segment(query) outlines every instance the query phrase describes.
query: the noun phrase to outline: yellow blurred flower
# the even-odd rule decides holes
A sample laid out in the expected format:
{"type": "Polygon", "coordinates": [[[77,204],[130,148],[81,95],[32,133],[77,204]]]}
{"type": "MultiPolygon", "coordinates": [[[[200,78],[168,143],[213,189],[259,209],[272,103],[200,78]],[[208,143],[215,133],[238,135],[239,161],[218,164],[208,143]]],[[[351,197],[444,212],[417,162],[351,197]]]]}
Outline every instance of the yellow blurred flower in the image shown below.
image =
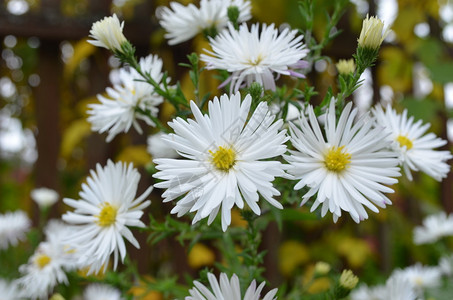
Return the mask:
{"type": "Polygon", "coordinates": [[[154,280],[152,277],[148,276],[144,276],[144,277],[146,281],[141,280],[137,286],[133,286],[129,291],[129,295],[130,294],[134,296],[133,300],[163,300],[163,296],[160,292],[156,291],[148,290],[148,282],[153,282],[154,280]]]}
{"type": "Polygon", "coordinates": [[[331,283],[329,278],[327,277],[322,277],[314,280],[309,287],[308,286],[307,292],[311,294],[315,294],[319,293],[324,292],[330,289],[330,287],[331,283]]]}
{"type": "Polygon", "coordinates": [[[356,268],[363,266],[365,262],[372,254],[370,247],[366,242],[362,240],[349,237],[344,237],[335,243],[339,246],[337,246],[338,253],[346,258],[348,262],[351,267],[356,268]]]}
{"type": "MultiPolygon", "coordinates": [[[[317,274],[317,267],[320,267],[319,266],[318,262],[316,265],[311,265],[306,268],[305,267],[305,272],[302,279],[302,285],[305,291],[306,290],[308,293],[313,294],[320,293],[330,289],[331,284],[331,280],[327,277],[324,277],[314,278],[317,274]]],[[[330,267],[331,266],[326,263],[322,263],[324,267],[328,266],[330,271],[330,267]]]]}
{"type": "Polygon", "coordinates": [[[301,243],[293,240],[289,240],[284,242],[280,247],[279,252],[279,268],[281,273],[285,276],[291,276],[294,270],[299,266],[308,261],[309,257],[309,253],[307,248],[301,243]]]}
{"type": "MultiPolygon", "coordinates": [[[[77,271],[78,275],[85,278],[89,277],[93,277],[101,280],[105,278],[105,273],[102,272],[103,269],[104,271],[104,265],[102,265],[100,271],[97,273],[91,273],[89,276],[88,273],[90,266],[85,267],[77,271]]],[[[110,262],[106,268],[105,267],[105,272],[107,272],[111,266],[110,262]]]]}
{"type": "Polygon", "coordinates": [[[231,214],[231,226],[234,227],[238,227],[247,228],[248,225],[247,221],[243,219],[238,209],[232,209],[231,214]]]}
{"type": "Polygon", "coordinates": [[[188,262],[189,266],[195,269],[197,269],[204,266],[210,266],[214,263],[215,259],[215,255],[213,251],[209,248],[203,244],[199,243],[196,243],[192,248],[188,255],[188,262]]]}

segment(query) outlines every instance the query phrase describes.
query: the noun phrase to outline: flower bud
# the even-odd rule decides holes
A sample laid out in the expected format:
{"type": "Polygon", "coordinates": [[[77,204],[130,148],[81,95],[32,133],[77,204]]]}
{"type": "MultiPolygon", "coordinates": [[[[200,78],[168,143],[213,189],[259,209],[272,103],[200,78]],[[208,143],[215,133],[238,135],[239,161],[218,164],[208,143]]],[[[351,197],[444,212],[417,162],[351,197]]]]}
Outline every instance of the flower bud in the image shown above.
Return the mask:
{"type": "Polygon", "coordinates": [[[346,289],[351,290],[355,288],[359,280],[357,276],[355,276],[351,270],[343,270],[343,271],[340,277],[339,282],[340,286],[341,286],[346,289]]]}
{"type": "Polygon", "coordinates": [[[89,40],[88,42],[98,47],[103,47],[108,49],[113,52],[118,52],[123,53],[122,45],[128,42],[126,38],[123,33],[124,22],[121,23],[115,13],[113,16],[107,17],[101,20],[94,23],[90,31],[90,37],[95,40],[89,40]]]}
{"type": "Polygon", "coordinates": [[[50,299],[51,300],[65,300],[65,299],[61,294],[57,293],[55,295],[54,293],[50,299]]]}
{"type": "Polygon", "coordinates": [[[59,197],[58,193],[54,190],[47,188],[42,187],[44,188],[38,188],[31,191],[31,198],[37,203],[40,208],[49,207],[56,203],[58,201],[59,197]]]}
{"type": "Polygon", "coordinates": [[[321,261],[320,261],[315,264],[315,274],[318,275],[322,276],[325,275],[330,272],[331,267],[330,266],[328,263],[321,261]]]}
{"type": "Polygon", "coordinates": [[[340,59],[336,65],[336,67],[338,71],[339,74],[344,75],[348,75],[354,73],[355,69],[355,64],[354,59],[347,59],[349,60],[344,59],[340,59]]]}
{"type": "Polygon", "coordinates": [[[335,287],[334,292],[334,298],[337,299],[342,299],[346,297],[350,294],[351,290],[354,289],[358,282],[358,277],[354,275],[352,271],[350,270],[343,270],[343,271],[335,287]]]}
{"type": "Polygon", "coordinates": [[[383,31],[384,23],[380,19],[375,17],[371,17],[367,16],[363,21],[362,29],[359,37],[358,42],[359,47],[374,49],[375,50],[379,48],[382,42],[389,33],[388,28],[384,33],[383,31]]]}

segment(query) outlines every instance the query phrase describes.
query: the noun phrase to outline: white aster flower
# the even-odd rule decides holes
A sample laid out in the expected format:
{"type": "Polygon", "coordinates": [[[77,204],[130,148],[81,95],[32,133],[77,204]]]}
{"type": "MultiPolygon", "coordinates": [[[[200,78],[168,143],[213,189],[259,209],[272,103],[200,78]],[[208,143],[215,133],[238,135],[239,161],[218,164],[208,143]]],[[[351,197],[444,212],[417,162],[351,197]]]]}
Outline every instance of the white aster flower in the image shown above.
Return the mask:
{"type": "MultiPolygon", "coordinates": [[[[119,74],[119,79],[121,84],[116,85],[112,88],[108,87],[106,90],[108,97],[102,95],[98,95],[98,99],[102,103],[90,104],[88,114],[89,114],[88,121],[92,123],[92,130],[101,133],[108,131],[107,141],[110,142],[119,132],[127,132],[132,125],[141,135],[142,131],[137,119],[145,121],[149,126],[156,126],[152,120],[146,113],[156,117],[158,113],[158,105],[163,102],[163,98],[154,92],[154,87],[148,83],[141,81],[143,78],[135,69],[129,68],[121,68],[119,74]]],[[[149,73],[152,78],[158,83],[163,79],[162,68],[163,64],[161,59],[155,55],[150,55],[145,58],[140,59],[140,66],[143,72],[149,73]]]]}
{"type": "Polygon", "coordinates": [[[369,286],[365,284],[361,284],[359,287],[351,291],[350,295],[350,299],[353,300],[391,300],[383,298],[385,291],[385,286],[381,285],[370,287],[369,286]]]}
{"type": "Polygon", "coordinates": [[[348,103],[342,112],[337,124],[334,101],[333,99],[327,112],[324,129],[324,134],[321,130],[311,105],[307,109],[308,117],[302,115],[299,124],[300,128],[290,122],[292,144],[296,150],[292,151],[290,156],[283,156],[293,167],[287,171],[300,181],[295,185],[294,189],[298,190],[306,186],[310,189],[302,197],[302,205],[306,203],[310,198],[316,195],[311,211],[321,205],[321,215],[324,216],[329,210],[333,215],[335,223],[341,215],[343,210],[349,213],[356,223],[368,218],[364,205],[373,211],[378,212],[376,205],[383,208],[392,203],[383,193],[390,193],[394,191],[386,186],[398,182],[393,177],[400,175],[397,167],[398,161],[393,152],[385,150],[389,143],[386,139],[386,135],[381,128],[373,128],[373,123],[365,113],[355,124],[354,119],[357,114],[357,109],[352,110],[352,104],[348,103]]]}
{"type": "Polygon", "coordinates": [[[186,297],[185,300],[257,300],[273,300],[277,299],[275,296],[278,290],[274,289],[270,291],[261,299],[261,292],[264,287],[265,283],[261,283],[257,288],[255,279],[247,289],[243,298],[242,299],[239,280],[236,274],[233,274],[230,281],[225,273],[220,273],[220,280],[218,281],[212,273],[208,273],[208,278],[211,288],[211,290],[199,282],[194,280],[195,287],[189,290],[190,296],[186,297]]]}
{"type": "Polygon", "coordinates": [[[432,150],[446,144],[448,142],[437,137],[432,133],[425,134],[431,124],[422,124],[421,120],[415,122],[413,117],[407,117],[407,110],[404,110],[402,114],[399,114],[388,105],[385,113],[381,106],[377,106],[372,110],[379,125],[385,127],[390,134],[388,138],[392,143],[391,148],[399,155],[400,163],[408,179],[412,180],[411,170],[416,171],[421,171],[439,181],[446,177],[451,167],[445,162],[453,157],[449,151],[442,151],[432,150]]]}
{"type": "Polygon", "coordinates": [[[19,243],[18,242],[25,239],[25,233],[30,229],[31,222],[25,212],[21,211],[17,211],[13,212],[8,212],[4,214],[0,214],[0,250],[7,249],[10,245],[15,246],[19,243]]]}
{"type": "Polygon", "coordinates": [[[453,274],[453,256],[451,253],[450,255],[442,256],[440,260],[438,265],[439,269],[443,275],[450,276],[452,276],[453,274]]]}
{"type": "Polygon", "coordinates": [[[225,28],[229,20],[227,15],[228,7],[232,6],[236,6],[239,12],[238,23],[248,21],[251,17],[251,5],[250,1],[244,0],[201,0],[199,9],[193,4],[185,6],[177,2],[171,2],[169,7],[160,7],[157,14],[160,24],[167,32],[165,36],[171,46],[189,40],[201,32],[214,28],[218,32],[225,28]]]}
{"type": "Polygon", "coordinates": [[[423,244],[433,243],[445,236],[453,236],[453,214],[448,215],[444,212],[440,212],[440,213],[426,217],[423,221],[423,226],[417,226],[414,230],[414,243],[418,245],[423,244]]]}
{"type": "Polygon", "coordinates": [[[391,277],[396,276],[401,276],[402,280],[406,280],[413,286],[417,293],[417,294],[421,295],[423,289],[428,288],[433,288],[438,287],[442,283],[441,278],[442,273],[438,267],[424,266],[418,263],[404,269],[398,269],[393,272],[391,277]]]}
{"type": "Polygon", "coordinates": [[[148,146],[147,149],[149,154],[151,154],[152,158],[175,158],[179,157],[178,153],[163,140],[164,135],[166,134],[163,132],[159,132],[148,137],[147,142],[148,146]]]}
{"type": "Polygon", "coordinates": [[[309,51],[302,42],[303,35],[297,35],[298,31],[285,28],[280,34],[273,24],[269,26],[263,24],[259,33],[259,24],[252,25],[250,31],[245,23],[240,26],[238,32],[231,24],[214,39],[210,39],[210,44],[213,51],[205,50],[209,55],[201,54],[200,59],[207,63],[207,69],[222,69],[232,73],[230,77],[224,84],[230,82],[230,91],[238,91],[245,82],[248,87],[254,82],[261,84],[266,89],[275,90],[275,81],[274,74],[281,75],[290,75],[303,78],[305,76],[292,70],[293,69],[299,69],[307,67],[308,63],[301,60],[306,56],[309,51]]]}
{"type": "Polygon", "coordinates": [[[83,300],[122,300],[125,299],[121,297],[121,292],[117,289],[111,286],[103,284],[90,284],[85,290],[83,296],[83,300]]]}
{"type": "Polygon", "coordinates": [[[101,20],[94,23],[90,31],[90,37],[94,39],[87,41],[95,46],[106,48],[114,52],[116,51],[123,52],[121,47],[127,40],[123,33],[124,22],[121,23],[115,13],[113,16],[107,17],[101,20]]]}
{"type": "Polygon", "coordinates": [[[370,17],[367,15],[363,22],[361,32],[358,40],[358,44],[360,47],[374,49],[378,49],[383,41],[389,33],[388,29],[384,31],[384,24],[379,18],[375,17],[370,17]]]}
{"type": "Polygon", "coordinates": [[[222,227],[224,232],[231,222],[231,209],[235,205],[242,209],[245,201],[254,213],[259,215],[261,211],[257,203],[260,195],[272,205],[278,208],[283,206],[272,197],[280,195],[279,191],[273,187],[272,182],[276,176],[284,176],[284,166],[281,162],[267,159],[282,155],[286,150],[286,130],[280,131],[283,121],[279,120],[273,123],[275,116],[270,113],[266,103],[261,102],[248,120],[252,96],[247,95],[241,104],[241,96],[239,92],[230,97],[224,95],[209,102],[209,115],[203,115],[192,100],[191,107],[195,120],[185,120],[177,118],[168,124],[176,131],[162,138],[186,159],[155,159],[156,167],[160,171],[152,176],[165,181],[155,184],[155,187],[168,189],[163,193],[164,203],[183,196],[172,211],[180,216],[190,212],[196,212],[193,223],[209,216],[208,224],[212,223],[221,208],[222,227]]]}
{"type": "Polygon", "coordinates": [[[116,269],[119,255],[123,262],[126,254],[125,238],[137,248],[140,248],[139,243],[134,237],[128,226],[145,227],[143,223],[139,220],[143,214],[142,210],[150,204],[149,200],[143,201],[151,193],[152,187],[148,188],[140,197],[134,200],[140,176],[137,170],[133,168],[132,164],[127,165],[120,162],[115,164],[109,160],[103,169],[98,163],[95,171],[91,170],[91,177],[87,177],[87,183],[82,185],[82,190],[79,194],[80,200],[66,198],[62,200],[68,205],[75,208],[75,212],[68,212],[61,217],[68,223],[77,225],[77,232],[67,237],[66,242],[73,245],[80,257],[79,262],[90,267],[88,273],[99,271],[102,266],[104,271],[108,264],[110,255],[114,253],[114,269],[116,269]]]}
{"type": "Polygon", "coordinates": [[[49,207],[56,203],[58,201],[59,197],[58,193],[55,190],[43,187],[42,188],[38,188],[31,191],[31,198],[37,203],[40,208],[49,207]]]}
{"type": "Polygon", "coordinates": [[[3,279],[0,279],[0,291],[1,299],[4,300],[16,300],[23,299],[18,288],[16,283],[14,282],[10,282],[3,279]]]}
{"type": "Polygon", "coordinates": [[[392,275],[387,281],[383,292],[380,299],[385,300],[395,299],[402,300],[414,300],[419,299],[417,292],[414,286],[406,276],[402,275],[392,275]]]}
{"type": "Polygon", "coordinates": [[[60,283],[68,283],[67,277],[64,271],[69,271],[76,268],[76,260],[73,252],[62,242],[63,238],[72,233],[72,228],[59,221],[54,220],[49,222],[45,229],[46,237],[46,241],[40,243],[34,254],[30,258],[27,264],[20,266],[19,271],[24,275],[16,281],[20,287],[21,295],[33,299],[47,299],[48,294],[52,291],[55,286],[60,283]]]}

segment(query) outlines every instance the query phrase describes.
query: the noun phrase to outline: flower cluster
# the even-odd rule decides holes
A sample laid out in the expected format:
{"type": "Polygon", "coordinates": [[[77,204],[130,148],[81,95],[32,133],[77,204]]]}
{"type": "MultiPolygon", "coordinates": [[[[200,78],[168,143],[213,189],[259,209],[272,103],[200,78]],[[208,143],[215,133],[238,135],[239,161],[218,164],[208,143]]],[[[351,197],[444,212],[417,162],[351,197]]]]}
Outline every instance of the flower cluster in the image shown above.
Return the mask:
{"type": "MultiPolygon", "coordinates": [[[[185,42],[203,31],[210,46],[200,55],[190,54],[189,76],[195,88],[195,100],[188,101],[179,83],[171,86],[161,58],[152,54],[141,59],[135,58],[135,50],[123,34],[123,25],[115,14],[93,24],[88,43],[108,49],[127,66],[118,70],[118,81],[97,97],[100,103],[89,103],[87,115],[93,131],[107,134],[107,143],[133,126],[142,135],[141,121],[153,128],[146,147],[153,158],[145,167],[156,181],[137,197],[141,175],[132,163],[107,161],[105,165],[97,164],[80,188],[79,199],[64,198],[63,202],[72,209],[64,213],[59,221],[49,221],[45,228],[45,239],[34,238],[28,261],[18,268],[21,277],[11,282],[0,280],[0,297],[14,298],[47,299],[58,284],[69,284],[67,272],[84,271],[83,277],[117,269],[119,262],[124,263],[127,255],[127,241],[138,249],[140,244],[133,232],[134,227],[147,231],[157,230],[149,235],[149,241],[160,240],[175,233],[187,234],[178,241],[190,240],[190,245],[200,245],[205,236],[194,231],[194,226],[168,218],[160,228],[151,213],[149,226],[141,220],[151,201],[147,200],[154,187],[162,189],[162,202],[175,202],[171,212],[179,217],[190,215],[192,225],[206,218],[207,225],[219,220],[223,233],[214,226],[206,236],[224,237],[223,241],[233,252],[237,247],[231,233],[225,233],[240,211],[248,227],[238,235],[243,247],[236,265],[223,264],[219,277],[206,271],[208,286],[196,280],[184,296],[186,300],[277,300],[278,288],[266,292],[262,276],[263,252],[259,253],[262,225],[257,221],[270,222],[260,215],[275,217],[282,226],[284,218],[294,219],[300,212],[290,215],[283,208],[294,209],[293,204],[308,205],[323,218],[329,211],[335,223],[346,213],[357,223],[369,218],[368,210],[377,213],[393,203],[389,196],[402,173],[412,182],[412,172],[420,171],[440,182],[451,169],[447,162],[453,157],[449,150],[438,150],[448,142],[427,131],[430,126],[409,116],[406,109],[400,115],[395,109],[378,105],[362,116],[349,98],[360,83],[360,76],[376,59],[380,46],[389,32],[378,18],[366,16],[358,41],[357,51],[353,59],[338,61],[339,85],[337,95],[330,88],[319,106],[314,106],[311,97],[318,94],[306,83],[299,85],[315,62],[321,58],[320,51],[334,34],[332,29],[325,34],[326,40],[317,45],[310,30],[305,31],[307,46],[300,31],[287,26],[280,29],[274,24],[245,24],[251,17],[251,2],[246,0],[200,0],[200,7],[171,2],[169,7],[160,7],[156,15],[170,45],[185,42]],[[200,74],[204,69],[219,70],[222,80],[219,91],[229,85],[229,93],[218,93],[211,99],[209,94],[202,96],[199,87],[200,74]],[[159,105],[173,105],[174,118],[165,125],[159,118],[159,105]],[[296,77],[294,92],[287,93],[287,86],[279,87],[281,75],[296,77]]],[[[437,266],[416,265],[394,271],[384,284],[374,287],[363,285],[353,292],[360,279],[350,270],[345,270],[330,287],[333,298],[368,299],[422,299],[426,289],[439,287],[442,277],[453,275],[453,256],[444,256],[437,266]]],[[[453,216],[442,213],[427,218],[413,232],[415,244],[430,244],[453,234],[453,216]]],[[[31,223],[23,211],[0,215],[0,252],[23,241],[31,223]]],[[[121,291],[112,286],[97,283],[86,286],[83,293],[84,299],[125,299],[122,293],[130,287],[124,283],[121,291]]],[[[40,207],[43,216],[59,197],[57,191],[41,188],[32,191],[31,197],[40,207]]],[[[320,262],[313,269],[313,279],[330,275],[331,265],[320,262]]],[[[131,265],[127,270],[138,280],[138,271],[131,265]]],[[[216,255],[205,250],[211,264],[216,255]]]]}
{"type": "Polygon", "coordinates": [[[74,228],[68,226],[59,221],[50,221],[45,229],[46,241],[40,243],[34,253],[29,259],[28,263],[21,266],[19,269],[23,276],[16,281],[16,283],[21,291],[21,296],[33,299],[46,299],[49,292],[59,283],[68,283],[66,272],[77,268],[78,266],[74,252],[69,249],[68,245],[64,242],[64,238],[68,235],[73,233],[74,228]]]}

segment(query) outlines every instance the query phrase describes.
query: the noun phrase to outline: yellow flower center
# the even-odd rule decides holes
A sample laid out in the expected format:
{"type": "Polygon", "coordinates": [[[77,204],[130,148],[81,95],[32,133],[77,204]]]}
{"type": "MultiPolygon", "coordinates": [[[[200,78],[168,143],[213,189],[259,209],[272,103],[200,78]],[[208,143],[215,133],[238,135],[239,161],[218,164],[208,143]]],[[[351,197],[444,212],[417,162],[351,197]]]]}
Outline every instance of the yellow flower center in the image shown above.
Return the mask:
{"type": "Polygon", "coordinates": [[[35,259],[35,264],[41,269],[42,269],[47,265],[50,263],[51,259],[50,257],[44,254],[39,254],[35,259]]]}
{"type": "Polygon", "coordinates": [[[396,139],[396,140],[402,148],[403,147],[405,146],[407,150],[410,150],[413,146],[413,144],[411,140],[406,136],[399,135],[396,139]]]}
{"type": "Polygon", "coordinates": [[[262,55],[260,54],[255,58],[250,58],[247,60],[247,64],[254,67],[260,65],[263,59],[262,55]]]}
{"type": "Polygon", "coordinates": [[[102,205],[102,209],[98,216],[97,217],[98,219],[96,223],[100,226],[105,227],[109,226],[115,223],[116,219],[117,212],[117,208],[109,203],[103,203],[102,205]]]}
{"type": "Polygon", "coordinates": [[[333,146],[333,147],[329,149],[329,150],[325,156],[324,161],[326,168],[330,171],[336,172],[340,172],[343,171],[350,162],[351,156],[351,154],[344,152],[343,151],[344,146],[339,147],[333,146]]]}
{"type": "Polygon", "coordinates": [[[414,281],[416,285],[421,287],[422,285],[423,287],[423,283],[424,283],[422,278],[420,277],[416,277],[414,280],[414,281]]]}
{"type": "Polygon", "coordinates": [[[236,161],[235,162],[236,155],[235,151],[231,148],[226,148],[219,146],[218,150],[215,152],[209,151],[212,157],[212,161],[215,167],[220,170],[223,171],[227,171],[231,169],[234,165],[236,161]]]}

